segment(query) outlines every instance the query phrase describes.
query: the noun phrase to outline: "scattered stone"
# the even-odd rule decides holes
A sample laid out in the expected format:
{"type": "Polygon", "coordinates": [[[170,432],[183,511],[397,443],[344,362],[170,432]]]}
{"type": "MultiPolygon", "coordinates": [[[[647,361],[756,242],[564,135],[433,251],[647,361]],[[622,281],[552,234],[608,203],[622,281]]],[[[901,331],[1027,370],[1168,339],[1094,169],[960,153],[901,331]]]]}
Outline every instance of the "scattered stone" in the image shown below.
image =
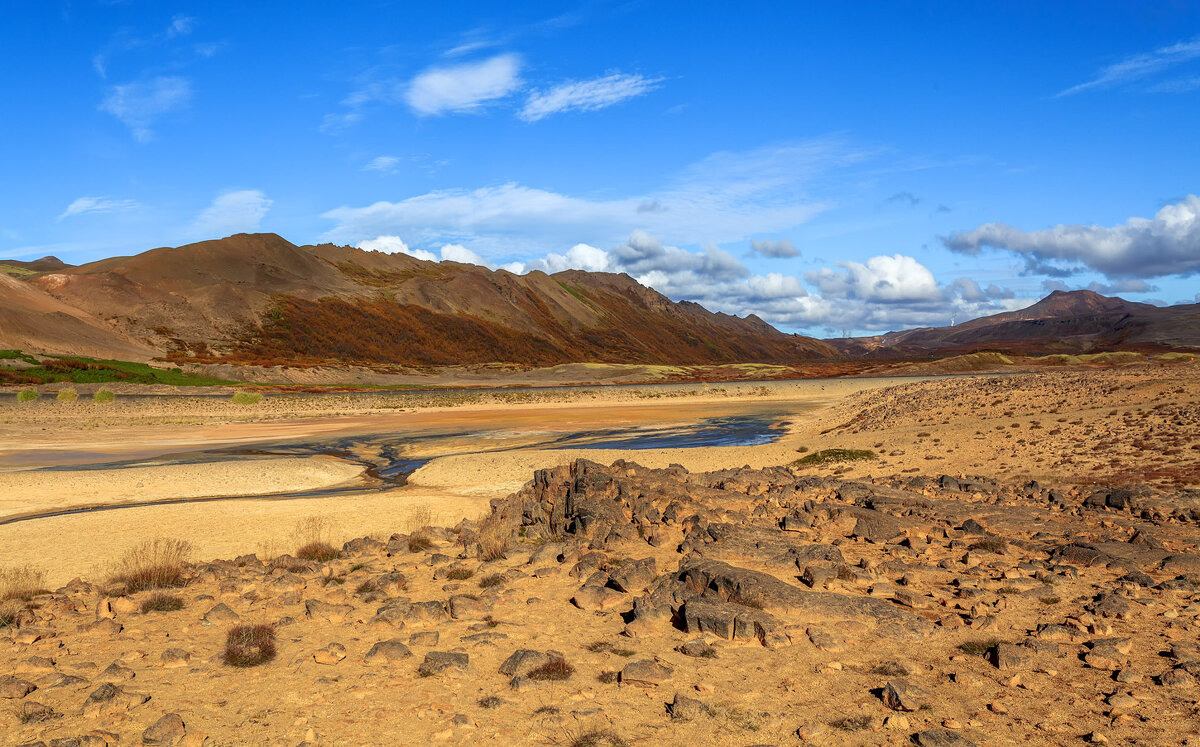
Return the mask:
{"type": "Polygon", "coordinates": [[[345,659],[347,654],[345,646],[336,642],[332,642],[325,647],[314,652],[313,658],[316,663],[324,665],[334,665],[345,659]]]}
{"type": "Polygon", "coordinates": [[[464,653],[431,651],[427,653],[418,670],[419,676],[426,677],[441,673],[451,668],[465,672],[468,668],[469,662],[469,656],[464,653]]]}
{"type": "MultiPolygon", "coordinates": [[[[370,665],[381,665],[407,658],[412,656],[410,649],[398,639],[389,639],[391,640],[380,641],[374,644],[364,657],[364,663],[370,665]]],[[[436,644],[436,633],[433,643],[436,644]]]]}
{"type": "Polygon", "coordinates": [[[671,678],[673,674],[672,669],[653,660],[645,659],[632,662],[624,667],[620,672],[619,679],[622,684],[633,684],[655,686],[659,685],[671,678]]]}
{"type": "Polygon", "coordinates": [[[160,718],[142,733],[142,743],[146,745],[155,745],[172,746],[178,744],[186,734],[185,724],[181,716],[177,713],[168,713],[160,718]]]}
{"type": "Polygon", "coordinates": [[[240,620],[240,616],[224,603],[218,603],[207,611],[202,619],[205,622],[213,624],[224,624],[236,622],[240,620]]]}
{"type": "Polygon", "coordinates": [[[19,699],[23,698],[37,689],[36,685],[30,682],[11,675],[2,675],[0,678],[0,698],[7,699],[19,699]]]}
{"type": "Polygon", "coordinates": [[[928,695],[924,690],[904,679],[895,679],[888,682],[882,690],[882,701],[888,708],[898,711],[917,711],[928,703],[928,695]]]}
{"type": "Polygon", "coordinates": [[[667,706],[671,718],[675,720],[691,720],[701,716],[706,715],[710,712],[710,708],[700,700],[685,696],[677,692],[674,697],[673,701],[667,706]]]}

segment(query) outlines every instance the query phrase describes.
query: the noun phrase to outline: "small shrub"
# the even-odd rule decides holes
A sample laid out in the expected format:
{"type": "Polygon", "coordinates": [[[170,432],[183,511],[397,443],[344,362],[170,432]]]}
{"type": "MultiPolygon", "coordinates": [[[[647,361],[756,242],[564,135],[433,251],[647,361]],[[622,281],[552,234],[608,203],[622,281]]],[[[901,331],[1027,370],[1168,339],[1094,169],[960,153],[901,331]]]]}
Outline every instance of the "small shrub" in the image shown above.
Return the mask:
{"type": "Polygon", "coordinates": [[[628,747],[628,742],[611,730],[592,730],[571,737],[570,747],[628,747]]]}
{"type": "Polygon", "coordinates": [[[899,662],[889,661],[878,664],[871,668],[870,672],[877,675],[889,677],[905,677],[910,674],[909,670],[899,662]]]}
{"type": "Polygon", "coordinates": [[[72,388],[65,388],[58,391],[56,396],[56,400],[62,402],[75,402],[78,398],[78,394],[76,390],[72,388]]]}
{"type": "Polygon", "coordinates": [[[958,646],[960,650],[969,655],[976,656],[982,656],[1003,641],[994,638],[981,640],[964,642],[958,646]]]}
{"type": "Polygon", "coordinates": [[[185,582],[183,573],[192,549],[191,544],[182,540],[162,538],[145,541],[127,551],[115,565],[109,579],[122,587],[122,593],[127,595],[148,590],[181,587],[185,582]]]}
{"type": "Polygon", "coordinates": [[[332,544],[334,522],[331,518],[320,516],[310,516],[299,521],[293,529],[292,539],[300,547],[296,552],[296,557],[304,561],[327,562],[338,558],[342,555],[332,544]]]}
{"type": "Polygon", "coordinates": [[[1047,597],[1042,597],[1038,600],[1044,605],[1050,606],[1058,604],[1061,602],[1061,598],[1054,596],[1045,596],[1047,597]]]}
{"type": "Polygon", "coordinates": [[[336,549],[329,544],[324,542],[313,542],[300,547],[296,552],[296,557],[302,560],[320,562],[327,562],[338,559],[342,554],[336,549]]]}
{"type": "Polygon", "coordinates": [[[0,569],[0,601],[16,600],[26,602],[36,595],[46,592],[45,583],[45,572],[31,565],[0,569]]]}
{"type": "Polygon", "coordinates": [[[240,625],[233,628],[228,632],[226,646],[223,658],[227,665],[244,668],[263,664],[275,658],[276,654],[275,635],[274,628],[269,625],[240,625]]]}
{"type": "Polygon", "coordinates": [[[797,448],[796,447],[795,452],[798,453],[806,453],[810,451],[809,447],[805,446],[801,446],[797,448]]]}
{"type": "Polygon", "coordinates": [[[509,548],[510,538],[509,533],[503,529],[498,521],[489,519],[484,521],[480,527],[478,534],[477,543],[478,556],[481,561],[488,562],[504,559],[509,548]]]}
{"type": "Polygon", "coordinates": [[[263,401],[263,396],[260,392],[242,391],[237,391],[232,398],[232,403],[240,405],[256,405],[263,401]]]}
{"type": "Polygon", "coordinates": [[[1016,594],[1020,593],[1020,589],[1018,587],[1008,586],[1004,586],[1006,587],[1001,587],[998,591],[999,594],[1004,595],[1016,594]]]}
{"type": "Polygon", "coordinates": [[[162,593],[155,593],[145,599],[141,605],[142,613],[178,611],[184,607],[184,603],[182,599],[178,597],[162,593]]]}
{"type": "Polygon", "coordinates": [[[973,543],[969,546],[968,550],[979,550],[999,554],[1003,554],[1007,547],[1006,541],[997,537],[989,537],[973,543]]]}
{"type": "Polygon", "coordinates": [[[101,388],[94,393],[93,398],[94,402],[102,404],[106,404],[114,402],[116,394],[112,390],[105,388],[101,388]]]}
{"type": "Polygon", "coordinates": [[[552,660],[529,671],[526,676],[530,679],[536,681],[561,681],[569,679],[574,672],[574,667],[568,662],[563,659],[552,659],[552,660]]]}
{"type": "Polygon", "coordinates": [[[378,583],[373,579],[368,579],[360,584],[356,589],[355,593],[359,595],[370,594],[379,591],[378,583]]]}
{"type": "Polygon", "coordinates": [[[854,732],[861,731],[868,728],[872,725],[872,718],[868,715],[863,715],[844,717],[829,722],[830,726],[836,729],[849,732],[854,732]]]}
{"type": "Polygon", "coordinates": [[[612,684],[617,682],[618,678],[618,672],[614,671],[602,671],[597,676],[598,681],[604,684],[612,684]]]}
{"type": "Polygon", "coordinates": [[[479,584],[480,588],[491,588],[502,585],[504,584],[505,580],[504,576],[500,574],[490,574],[480,579],[479,584]]]}
{"type": "Polygon", "coordinates": [[[17,401],[20,403],[28,403],[33,402],[39,399],[40,395],[36,390],[30,389],[22,389],[17,394],[17,401]]]}
{"type": "Polygon", "coordinates": [[[0,630],[15,625],[16,621],[16,611],[11,609],[0,609],[0,630]]]}
{"type": "Polygon", "coordinates": [[[795,466],[814,466],[837,463],[870,460],[878,458],[874,452],[867,450],[841,449],[825,449],[808,455],[791,463],[795,466]]]}
{"type": "Polygon", "coordinates": [[[487,709],[492,709],[501,705],[505,702],[497,696],[491,695],[483,698],[478,701],[478,705],[482,708],[487,709]]]}
{"type": "Polygon", "coordinates": [[[450,580],[461,581],[471,579],[474,575],[474,571],[467,568],[452,568],[447,573],[447,578],[450,580]]]}
{"type": "Polygon", "coordinates": [[[422,532],[417,532],[410,535],[407,545],[410,552],[415,553],[427,551],[435,546],[429,536],[422,532]]]}
{"type": "Polygon", "coordinates": [[[559,713],[560,709],[558,707],[551,705],[545,705],[536,709],[533,713],[536,715],[540,715],[544,714],[551,715],[559,713]]]}

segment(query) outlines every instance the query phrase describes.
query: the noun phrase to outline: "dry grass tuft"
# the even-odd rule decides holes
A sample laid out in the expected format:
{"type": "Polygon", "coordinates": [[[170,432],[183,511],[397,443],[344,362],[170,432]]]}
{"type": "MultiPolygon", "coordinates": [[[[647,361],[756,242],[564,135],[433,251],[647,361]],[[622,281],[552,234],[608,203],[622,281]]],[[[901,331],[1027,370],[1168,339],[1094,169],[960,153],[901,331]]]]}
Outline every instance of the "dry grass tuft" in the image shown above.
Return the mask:
{"type": "Polygon", "coordinates": [[[552,659],[552,660],[529,671],[526,676],[529,679],[536,681],[561,681],[569,679],[574,672],[574,666],[563,659],[552,659]]]}
{"type": "Polygon", "coordinates": [[[505,577],[500,574],[489,574],[480,579],[478,583],[480,588],[491,588],[503,585],[505,582],[505,577]]]}
{"type": "Polygon", "coordinates": [[[433,548],[434,544],[429,536],[423,532],[415,532],[409,536],[407,546],[409,551],[413,553],[423,552],[433,548]]]}
{"type": "Polygon", "coordinates": [[[495,517],[490,517],[481,523],[477,537],[477,548],[478,556],[481,561],[488,562],[504,559],[510,547],[511,535],[495,517]]]}
{"type": "Polygon", "coordinates": [[[155,593],[144,599],[141,605],[141,612],[146,613],[155,611],[164,612],[181,610],[184,606],[184,601],[179,597],[161,593],[155,593]]]}
{"type": "Polygon", "coordinates": [[[447,573],[447,579],[459,581],[471,579],[474,575],[474,571],[467,568],[452,568],[447,573]]]}
{"type": "Polygon", "coordinates": [[[296,551],[296,557],[306,561],[327,562],[338,558],[342,555],[334,546],[334,536],[335,524],[334,520],[326,516],[310,516],[298,521],[292,532],[292,540],[299,547],[296,551]]]}
{"type": "Polygon", "coordinates": [[[228,632],[226,646],[223,659],[227,665],[243,668],[260,665],[272,660],[276,656],[275,633],[273,626],[261,624],[259,625],[240,625],[233,628],[228,632]]]}
{"type": "Polygon", "coordinates": [[[29,565],[9,568],[0,568],[0,601],[18,600],[26,603],[33,597],[47,591],[45,587],[45,571],[29,565]]]}
{"type": "Polygon", "coordinates": [[[570,747],[628,747],[629,743],[613,731],[596,729],[570,736],[568,743],[570,747]]]}
{"type": "Polygon", "coordinates": [[[109,582],[121,585],[123,595],[127,595],[149,590],[179,587],[185,585],[184,571],[192,551],[192,545],[187,541],[168,538],[157,538],[145,541],[127,551],[111,570],[109,582]]]}

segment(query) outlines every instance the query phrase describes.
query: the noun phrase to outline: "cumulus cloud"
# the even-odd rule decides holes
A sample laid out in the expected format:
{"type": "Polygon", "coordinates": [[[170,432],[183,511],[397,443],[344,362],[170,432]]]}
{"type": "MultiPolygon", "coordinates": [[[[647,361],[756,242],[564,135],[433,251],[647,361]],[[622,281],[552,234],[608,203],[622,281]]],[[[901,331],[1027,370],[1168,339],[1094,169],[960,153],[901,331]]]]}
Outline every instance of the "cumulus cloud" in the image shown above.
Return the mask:
{"type": "Polygon", "coordinates": [[[406,102],[418,115],[438,115],[450,112],[457,113],[477,110],[486,104],[507,97],[521,86],[519,74],[521,64],[518,56],[511,54],[503,54],[478,62],[430,68],[416,76],[410,83],[404,96],[406,102]]]}
{"type": "Polygon", "coordinates": [[[865,264],[851,261],[837,263],[841,270],[827,268],[805,273],[805,279],[818,287],[822,295],[882,303],[928,301],[940,298],[941,293],[931,271],[912,257],[898,254],[890,256],[884,255],[869,258],[865,264]]]}
{"type": "Polygon", "coordinates": [[[777,258],[787,258],[796,257],[802,254],[797,250],[789,239],[783,238],[778,240],[771,240],[767,239],[759,240],[753,240],[751,243],[751,252],[764,257],[777,258]]]}
{"type": "Polygon", "coordinates": [[[1070,96],[1089,90],[1109,88],[1138,81],[1180,64],[1200,57],[1200,36],[1187,41],[1172,44],[1147,53],[1138,54],[1103,68],[1093,79],[1066,89],[1057,94],[1058,97],[1070,96]]]}
{"type": "Polygon", "coordinates": [[[859,156],[836,142],[823,140],[738,153],[717,153],[693,165],[654,193],[604,199],[569,195],[512,183],[475,189],[439,190],[394,202],[382,201],[360,207],[341,206],[322,215],[337,224],[323,236],[328,240],[351,242],[384,234],[405,235],[417,244],[464,243],[488,254],[553,251],[582,242],[599,247],[621,241],[636,230],[643,230],[673,242],[688,244],[741,241],[752,235],[791,229],[827,208],[824,203],[802,199],[805,182],[828,169],[856,160],[859,156]]]}
{"type": "Polygon", "coordinates": [[[410,248],[400,237],[391,235],[383,235],[375,238],[361,241],[357,244],[358,248],[370,251],[377,251],[390,254],[397,253],[405,254],[426,261],[438,261],[438,256],[426,250],[410,248]]]}
{"type": "Polygon", "coordinates": [[[523,108],[517,116],[528,122],[537,121],[553,114],[570,111],[593,111],[609,107],[631,98],[643,95],[658,87],[662,78],[648,78],[641,75],[613,73],[605,76],[583,81],[565,81],[545,90],[536,90],[530,93],[523,108]]]}
{"type": "Polygon", "coordinates": [[[138,141],[145,142],[153,138],[152,124],[164,115],[185,107],[191,99],[191,87],[186,79],[174,76],[160,76],[147,81],[111,86],[99,107],[101,111],[111,114],[129,127],[138,141]]]}
{"type": "Polygon", "coordinates": [[[204,210],[200,214],[191,225],[190,232],[204,238],[217,238],[236,233],[256,231],[273,202],[258,190],[244,190],[225,193],[219,196],[204,210]]]}
{"type": "Polygon", "coordinates": [[[1136,277],[1149,278],[1170,275],[1191,275],[1200,272],[1200,197],[1189,195],[1183,201],[1161,208],[1152,219],[1132,217],[1125,224],[1111,227],[1075,225],[1060,225],[1046,230],[1024,231],[1002,223],[988,223],[968,231],[958,232],[942,239],[944,244],[953,251],[974,255],[986,247],[1008,251],[1025,258],[1035,270],[1051,274],[1070,273],[1057,263],[1081,264],[1111,277],[1136,277]]]}
{"type": "Polygon", "coordinates": [[[376,157],[363,166],[363,171],[377,171],[383,173],[394,173],[400,161],[399,157],[382,155],[376,157]]]}
{"type": "Polygon", "coordinates": [[[92,213],[102,213],[123,212],[136,209],[141,206],[137,201],[130,199],[117,199],[105,197],[82,196],[70,203],[67,207],[56,219],[60,221],[73,216],[92,213]]]}

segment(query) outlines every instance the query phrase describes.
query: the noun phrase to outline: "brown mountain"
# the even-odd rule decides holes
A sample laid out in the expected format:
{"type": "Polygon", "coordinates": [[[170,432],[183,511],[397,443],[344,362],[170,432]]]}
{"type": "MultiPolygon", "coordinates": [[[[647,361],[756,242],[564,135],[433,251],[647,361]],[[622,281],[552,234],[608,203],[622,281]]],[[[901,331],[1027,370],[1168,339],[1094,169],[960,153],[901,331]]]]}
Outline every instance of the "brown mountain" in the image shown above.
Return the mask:
{"type": "Polygon", "coordinates": [[[1200,304],[1160,307],[1101,295],[1088,290],[1056,291],[1026,309],[979,318],[951,327],[921,328],[889,333],[881,336],[827,341],[846,356],[911,357],[954,355],[986,350],[1018,354],[1082,353],[1118,350],[1145,350],[1191,348],[1200,347],[1200,304]]]}
{"type": "MultiPolygon", "coordinates": [[[[132,340],[172,359],[247,363],[322,362],[420,365],[501,362],[541,365],[583,361],[688,364],[739,362],[790,362],[833,355],[831,346],[810,338],[783,334],[758,318],[714,314],[695,303],[676,303],[624,275],[570,271],[549,275],[536,271],[523,275],[453,262],[428,262],[401,254],[387,254],[331,245],[297,246],[274,234],[240,234],[228,238],[107,259],[75,267],[60,264],[28,276],[24,282],[40,296],[103,322],[115,336],[132,340]]],[[[26,336],[26,349],[37,349],[34,337],[26,336]]],[[[0,329],[0,347],[6,346],[4,329],[0,329]]]]}

